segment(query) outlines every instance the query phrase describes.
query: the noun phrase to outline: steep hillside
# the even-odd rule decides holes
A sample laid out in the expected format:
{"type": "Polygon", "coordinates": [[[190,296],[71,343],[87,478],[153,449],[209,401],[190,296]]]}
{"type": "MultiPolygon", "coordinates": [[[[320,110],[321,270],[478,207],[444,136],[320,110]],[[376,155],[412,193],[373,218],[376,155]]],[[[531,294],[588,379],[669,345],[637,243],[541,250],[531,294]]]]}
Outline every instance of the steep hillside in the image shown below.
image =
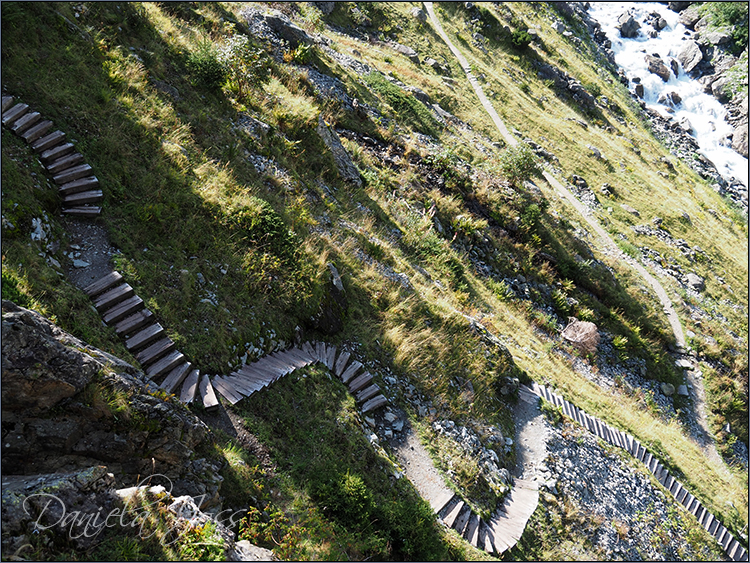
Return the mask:
{"type": "Polygon", "coordinates": [[[52,121],[90,166],[103,193],[100,216],[84,220],[66,214],[54,181],[30,146],[5,126],[2,132],[2,298],[39,312],[82,341],[136,365],[136,358],[80,290],[114,268],[142,299],[180,351],[204,374],[226,375],[273,351],[308,341],[326,341],[362,363],[389,402],[386,408],[367,414],[325,365],[308,366],[234,405],[222,397],[218,412],[190,405],[214,431],[211,436],[225,464],[220,494],[224,508],[247,511],[238,535],[290,559],[493,559],[493,552],[435,520],[422,484],[414,483],[398,444],[418,436],[431,463],[478,523],[512,502],[515,478],[537,482],[539,502],[519,543],[499,556],[504,559],[613,558],[715,559],[727,553],[637,460],[583,430],[573,413],[542,400],[542,410],[524,410],[525,385],[544,384],[596,419],[635,438],[747,548],[748,339],[747,213],[695,163],[681,160],[666,147],[672,142],[631,94],[582,6],[576,3],[391,3],[31,2],[2,4],[2,91],[52,121]],[[576,345],[564,328],[596,325],[590,341],[576,345]]]}

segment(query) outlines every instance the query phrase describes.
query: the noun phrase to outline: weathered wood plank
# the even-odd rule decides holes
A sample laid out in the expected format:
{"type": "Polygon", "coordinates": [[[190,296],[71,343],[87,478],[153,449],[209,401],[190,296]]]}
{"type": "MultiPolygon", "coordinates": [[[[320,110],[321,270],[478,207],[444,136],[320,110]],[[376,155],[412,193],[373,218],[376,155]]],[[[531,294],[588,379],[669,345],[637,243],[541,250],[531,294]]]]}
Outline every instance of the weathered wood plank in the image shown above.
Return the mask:
{"type": "Polygon", "coordinates": [[[479,516],[472,512],[470,516],[463,534],[463,537],[468,541],[475,547],[477,546],[478,533],[479,523],[479,516]]]}
{"type": "Polygon", "coordinates": [[[350,364],[348,368],[344,370],[341,374],[341,378],[342,382],[346,384],[363,366],[359,361],[355,361],[350,364]]]}
{"type": "Polygon", "coordinates": [[[354,394],[369,385],[370,385],[373,379],[373,376],[367,372],[366,372],[356,378],[349,383],[349,389],[350,393],[354,394]]]}
{"type": "Polygon", "coordinates": [[[56,175],[84,161],[84,156],[79,153],[71,153],[49,163],[46,166],[47,171],[51,174],[56,175]]]}
{"type": "Polygon", "coordinates": [[[164,335],[164,330],[162,326],[156,323],[143,329],[125,340],[125,344],[129,351],[137,351],[149,345],[164,335]]]}
{"type": "Polygon", "coordinates": [[[56,146],[50,149],[43,151],[40,155],[40,160],[44,163],[52,162],[74,151],[74,145],[71,143],[65,143],[56,146]]]}
{"type": "Polygon", "coordinates": [[[144,308],[146,306],[142,299],[136,295],[124,301],[115,307],[106,312],[101,318],[109,325],[120,322],[120,321],[144,308]]]}
{"type": "Polygon", "coordinates": [[[457,501],[447,513],[443,519],[443,522],[450,528],[452,528],[455,521],[458,516],[464,508],[464,502],[459,499],[455,497],[457,501]]]}
{"type": "Polygon", "coordinates": [[[69,206],[78,206],[89,203],[95,203],[101,201],[103,198],[103,192],[100,190],[91,190],[87,191],[81,192],[62,196],[62,204],[69,206]]]}
{"type": "Polygon", "coordinates": [[[140,352],[135,354],[135,358],[141,365],[146,366],[155,362],[174,349],[176,345],[170,338],[165,336],[152,344],[140,352]]]}
{"type": "Polygon", "coordinates": [[[305,341],[302,345],[302,349],[306,354],[315,359],[315,361],[319,361],[319,359],[315,350],[312,345],[309,341],[305,341]]]}
{"type": "Polygon", "coordinates": [[[185,360],[184,355],[177,350],[173,350],[155,363],[146,369],[146,373],[147,377],[152,378],[157,377],[172,370],[180,363],[185,360]]]}
{"type": "Polygon", "coordinates": [[[134,290],[128,283],[123,283],[111,289],[94,299],[94,305],[98,311],[102,312],[109,309],[128,298],[134,296],[134,290]]]}
{"type": "Polygon", "coordinates": [[[200,371],[196,369],[190,372],[183,383],[180,396],[181,403],[190,403],[194,399],[198,385],[200,371]]]}
{"type": "Polygon", "coordinates": [[[95,191],[99,184],[98,179],[94,176],[87,176],[89,177],[80,178],[71,182],[64,184],[58,188],[58,192],[63,196],[69,195],[86,191],[95,191]]]}
{"type": "Polygon", "coordinates": [[[180,385],[188,374],[191,368],[191,364],[188,362],[184,362],[169,372],[169,373],[160,386],[163,389],[168,393],[172,394],[180,385]]]}
{"type": "Polygon", "coordinates": [[[1,110],[3,113],[10,108],[13,104],[14,100],[13,96],[2,96],[2,106],[1,110]]]}
{"type": "Polygon", "coordinates": [[[235,391],[232,385],[224,380],[219,376],[215,376],[213,382],[213,384],[216,390],[231,404],[235,404],[243,398],[242,395],[235,391]]]}
{"type": "Polygon", "coordinates": [[[11,127],[14,122],[19,119],[29,111],[29,106],[23,103],[19,103],[2,113],[2,124],[11,127]]]}
{"type": "Polygon", "coordinates": [[[382,395],[377,395],[377,396],[369,400],[362,405],[362,413],[364,413],[375,410],[387,404],[387,399],[382,395]]]}
{"type": "Polygon", "coordinates": [[[55,147],[63,142],[66,136],[64,132],[57,130],[38,139],[31,144],[32,150],[38,153],[40,153],[55,147]]]}
{"type": "Polygon", "coordinates": [[[360,403],[369,400],[380,392],[379,388],[375,383],[361,391],[355,396],[355,400],[360,403]]]}
{"type": "Polygon", "coordinates": [[[336,376],[340,377],[344,370],[350,357],[350,353],[346,351],[342,351],[334,365],[334,372],[336,376]]]}
{"type": "Polygon", "coordinates": [[[64,171],[57,175],[53,176],[53,180],[56,184],[61,185],[85,176],[93,175],[93,170],[91,166],[87,164],[82,164],[64,171]]]}
{"type": "Polygon", "coordinates": [[[102,208],[98,206],[80,206],[78,207],[66,208],[62,209],[62,213],[78,217],[95,217],[101,214],[102,208]]]}
{"type": "Polygon", "coordinates": [[[472,514],[471,508],[467,505],[464,505],[461,511],[457,517],[454,523],[453,528],[462,536],[472,514]]]}
{"type": "Polygon", "coordinates": [[[203,403],[203,404],[206,409],[216,407],[219,405],[218,399],[216,397],[213,388],[209,379],[208,375],[204,374],[201,379],[199,386],[199,389],[203,403]]]}
{"type": "MultiPolygon", "coordinates": [[[[115,324],[115,331],[119,336],[124,337],[145,326],[153,322],[154,315],[146,308],[126,317],[115,324]]],[[[143,304],[142,299],[140,304],[143,304]]]]}
{"type": "Polygon", "coordinates": [[[85,288],[83,289],[84,293],[90,297],[94,297],[99,294],[113,287],[118,284],[123,280],[123,276],[118,271],[114,271],[94,282],[85,288]]]}
{"type": "Polygon", "coordinates": [[[28,112],[21,117],[14,121],[14,122],[10,127],[12,131],[16,134],[20,136],[23,132],[30,128],[41,120],[41,115],[37,112],[28,112]]]}
{"type": "Polygon", "coordinates": [[[54,125],[52,121],[48,120],[45,120],[38,123],[21,134],[21,136],[26,143],[32,143],[47,133],[54,125]]]}

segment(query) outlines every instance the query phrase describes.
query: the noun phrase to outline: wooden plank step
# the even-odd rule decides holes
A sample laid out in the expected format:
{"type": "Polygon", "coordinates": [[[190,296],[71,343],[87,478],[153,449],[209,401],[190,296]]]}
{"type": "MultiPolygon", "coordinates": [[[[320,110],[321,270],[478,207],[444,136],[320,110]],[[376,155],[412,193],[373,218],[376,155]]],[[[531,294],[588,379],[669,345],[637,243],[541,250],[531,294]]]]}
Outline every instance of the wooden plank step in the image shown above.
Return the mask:
{"type": "Polygon", "coordinates": [[[444,521],[445,517],[453,510],[460,500],[452,491],[447,491],[446,496],[439,499],[440,500],[434,499],[430,501],[431,505],[438,516],[438,517],[444,521]],[[444,498],[446,502],[442,502],[444,498]]]}
{"type": "Polygon", "coordinates": [[[463,534],[463,537],[468,541],[475,547],[477,546],[476,539],[477,541],[479,522],[479,516],[475,513],[471,512],[470,516],[463,534]]]}
{"type": "Polygon", "coordinates": [[[116,333],[121,337],[125,337],[130,334],[143,327],[154,322],[154,315],[148,309],[144,309],[138,311],[131,315],[121,320],[116,322],[115,329],[116,333]]]}
{"type": "Polygon", "coordinates": [[[264,388],[269,384],[268,380],[251,379],[245,376],[240,376],[238,375],[225,378],[227,382],[231,383],[238,392],[246,396],[249,396],[258,391],[264,388]]]}
{"type": "Polygon", "coordinates": [[[49,134],[48,134],[33,142],[31,146],[34,151],[40,153],[50,149],[62,143],[67,135],[63,132],[58,130],[49,134]]]}
{"type": "Polygon", "coordinates": [[[246,387],[248,390],[248,394],[254,392],[268,385],[274,381],[274,377],[259,371],[241,371],[231,373],[234,382],[235,380],[240,387],[246,387]]]}
{"type": "Polygon", "coordinates": [[[42,152],[40,156],[40,160],[44,163],[52,162],[74,151],[74,145],[71,143],[64,143],[42,152]]]}
{"type": "Polygon", "coordinates": [[[354,394],[371,384],[373,376],[367,372],[359,376],[349,383],[349,389],[350,393],[354,394]]]}
{"type": "Polygon", "coordinates": [[[213,384],[216,390],[226,399],[232,404],[235,404],[244,397],[235,391],[234,390],[232,385],[224,381],[220,376],[216,376],[213,380],[213,384]]]}
{"type": "Polygon", "coordinates": [[[314,362],[314,358],[312,357],[301,349],[297,347],[290,347],[286,352],[292,357],[298,359],[301,363],[300,367],[304,367],[314,362]]]}
{"type": "Polygon", "coordinates": [[[177,350],[173,350],[155,363],[146,369],[146,374],[149,378],[153,378],[159,376],[168,372],[175,368],[181,362],[185,361],[184,355],[177,350]]]}
{"type": "Polygon", "coordinates": [[[322,342],[315,342],[315,348],[318,358],[321,363],[327,367],[326,362],[327,355],[328,351],[327,352],[326,344],[322,342]]]}
{"type": "Polygon", "coordinates": [[[450,528],[452,528],[454,524],[456,519],[463,509],[465,503],[455,496],[456,502],[447,513],[443,518],[443,522],[450,528]]]}
{"type": "Polygon", "coordinates": [[[14,100],[13,96],[2,96],[2,106],[1,110],[3,113],[13,105],[14,100]]]}
{"type": "Polygon", "coordinates": [[[315,361],[319,361],[319,359],[316,351],[312,344],[308,341],[305,341],[302,345],[302,349],[308,356],[312,357],[315,361]]]}
{"type": "Polygon", "coordinates": [[[156,323],[143,329],[132,336],[126,339],[125,344],[129,351],[137,351],[152,343],[164,335],[164,330],[162,326],[156,323]]]}
{"type": "Polygon", "coordinates": [[[86,164],[82,164],[64,171],[57,175],[53,176],[53,180],[56,184],[61,185],[85,176],[93,175],[93,171],[90,165],[86,164]]]}
{"type": "Polygon", "coordinates": [[[354,360],[347,369],[345,369],[341,375],[342,382],[346,383],[364,366],[359,362],[354,360]]]}
{"type": "Polygon", "coordinates": [[[361,391],[355,396],[355,400],[360,403],[368,400],[377,395],[380,391],[379,387],[375,384],[368,387],[361,391]]]}
{"type": "Polygon", "coordinates": [[[30,144],[40,138],[48,132],[54,125],[52,121],[48,120],[45,120],[38,123],[21,134],[21,136],[25,142],[30,144]]]}
{"type": "Polygon", "coordinates": [[[101,312],[109,309],[128,298],[134,295],[134,290],[128,283],[123,283],[107,291],[94,299],[94,306],[101,312]]]}
{"type": "Polygon", "coordinates": [[[377,396],[369,400],[363,404],[361,412],[364,413],[375,410],[383,406],[388,402],[386,398],[382,395],[377,395],[377,396]]]}
{"type": "Polygon", "coordinates": [[[24,115],[29,111],[29,106],[23,103],[19,103],[14,106],[8,110],[3,112],[2,117],[2,124],[10,127],[13,123],[24,115]]]}
{"type": "Polygon", "coordinates": [[[41,121],[41,115],[37,112],[29,112],[24,115],[15,121],[10,127],[13,132],[20,136],[24,132],[36,124],[41,121]]]}
{"type": "Polygon", "coordinates": [[[95,203],[101,201],[103,198],[103,192],[100,190],[93,190],[91,191],[86,191],[64,196],[62,198],[62,204],[69,206],[80,206],[89,203],[95,203]]]}
{"type": "Polygon", "coordinates": [[[136,360],[141,364],[145,366],[155,362],[174,349],[176,345],[169,337],[163,337],[135,355],[136,360]]]}
{"type": "Polygon", "coordinates": [[[329,370],[333,370],[335,365],[335,357],[337,353],[337,348],[332,345],[327,345],[326,350],[326,359],[325,363],[329,370]]]}
{"type": "Polygon", "coordinates": [[[134,314],[145,307],[143,300],[135,294],[134,296],[125,300],[115,307],[105,313],[102,318],[106,324],[111,325],[117,323],[129,316],[134,314]]]}
{"type": "Polygon", "coordinates": [[[56,175],[84,161],[84,156],[79,153],[70,153],[72,154],[65,155],[47,164],[46,167],[47,171],[51,174],[56,175]]]}
{"type": "Polygon", "coordinates": [[[180,385],[188,374],[192,366],[190,362],[183,362],[171,371],[169,373],[160,386],[163,389],[168,393],[172,394],[180,385]]]}
{"type": "Polygon", "coordinates": [[[288,363],[290,365],[295,369],[299,369],[309,364],[309,360],[302,358],[295,353],[290,349],[275,356],[276,358],[288,363]]]}
{"type": "Polygon", "coordinates": [[[83,289],[84,293],[89,297],[93,297],[119,284],[123,280],[123,276],[118,271],[113,271],[83,289]]]}
{"type": "Polygon", "coordinates": [[[249,380],[261,380],[269,383],[275,380],[279,374],[279,370],[272,370],[256,364],[245,366],[235,373],[239,377],[243,377],[249,380]]]}
{"type": "Polygon", "coordinates": [[[461,511],[457,517],[452,527],[457,531],[459,535],[463,536],[464,530],[465,530],[472,515],[472,511],[468,505],[464,504],[461,511]]]}
{"type": "Polygon", "coordinates": [[[492,554],[494,551],[494,547],[490,530],[486,523],[482,520],[480,520],[480,525],[479,540],[480,548],[489,554],[492,554]]]}
{"type": "Polygon", "coordinates": [[[89,176],[87,177],[81,178],[68,183],[64,184],[57,189],[61,196],[69,195],[81,192],[95,190],[99,185],[98,179],[94,176],[89,176]]]}
{"type": "Polygon", "coordinates": [[[199,385],[199,391],[205,408],[207,409],[219,406],[219,404],[210,381],[208,375],[204,374],[201,379],[199,385]]]}
{"type": "Polygon", "coordinates": [[[66,208],[62,210],[62,213],[78,217],[95,217],[101,215],[102,208],[97,206],[77,206],[79,207],[66,208]]]}
{"type": "Polygon", "coordinates": [[[183,383],[180,395],[180,401],[186,404],[192,402],[195,396],[198,385],[199,376],[200,372],[197,369],[190,372],[183,383]]]}
{"type": "Polygon", "coordinates": [[[339,378],[343,372],[346,365],[350,357],[350,353],[344,350],[336,361],[334,365],[334,372],[339,378]]]}

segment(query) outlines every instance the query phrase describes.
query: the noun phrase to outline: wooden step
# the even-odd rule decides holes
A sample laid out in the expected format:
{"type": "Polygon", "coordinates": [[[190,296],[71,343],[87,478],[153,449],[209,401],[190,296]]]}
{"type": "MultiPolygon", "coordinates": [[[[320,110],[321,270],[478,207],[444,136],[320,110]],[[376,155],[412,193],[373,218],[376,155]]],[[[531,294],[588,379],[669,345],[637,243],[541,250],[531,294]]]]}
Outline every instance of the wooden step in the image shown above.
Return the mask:
{"type": "Polygon", "coordinates": [[[486,523],[482,519],[480,522],[480,548],[489,554],[492,554],[494,551],[494,539],[490,529],[486,523]]]}
{"type": "Polygon", "coordinates": [[[135,355],[136,360],[142,365],[146,366],[154,363],[161,358],[174,349],[176,345],[169,337],[163,337],[135,355]]]}
{"type": "Polygon", "coordinates": [[[29,112],[24,115],[18,119],[14,121],[10,128],[15,133],[20,136],[24,132],[41,121],[41,115],[37,112],[29,112]]]}
{"type": "Polygon", "coordinates": [[[210,381],[208,375],[204,374],[200,380],[199,389],[203,404],[206,409],[217,407],[219,404],[210,381]]]}
{"type": "Polygon", "coordinates": [[[349,367],[345,369],[341,375],[342,382],[346,384],[363,366],[360,362],[354,360],[349,367]]]}
{"type": "Polygon", "coordinates": [[[134,295],[133,297],[127,299],[105,313],[102,318],[106,324],[111,325],[119,322],[129,316],[144,308],[145,305],[143,301],[140,297],[134,295]]]}
{"type": "Polygon", "coordinates": [[[32,149],[36,152],[40,153],[55,147],[64,142],[66,135],[64,132],[58,130],[54,132],[42,137],[31,144],[32,149]]]}
{"type": "Polygon", "coordinates": [[[453,528],[453,524],[454,524],[458,516],[464,508],[464,502],[456,497],[456,503],[452,506],[443,519],[443,521],[449,528],[453,528]]]}
{"type": "Polygon", "coordinates": [[[383,406],[388,402],[386,398],[382,395],[378,395],[364,403],[361,410],[362,413],[366,413],[377,409],[383,406]]]}
{"type": "Polygon", "coordinates": [[[236,391],[231,384],[222,379],[219,375],[213,378],[213,384],[216,390],[232,404],[236,404],[238,401],[242,400],[243,396],[236,391]]]}
{"type": "Polygon", "coordinates": [[[346,351],[343,351],[338,358],[335,363],[334,368],[334,372],[339,378],[343,372],[350,357],[350,353],[346,351]]]}
{"type": "Polygon", "coordinates": [[[182,362],[185,361],[184,355],[176,350],[174,350],[146,369],[146,375],[150,378],[154,378],[169,372],[182,362]]]}
{"type": "Polygon", "coordinates": [[[13,105],[14,99],[12,96],[2,96],[2,106],[1,110],[3,113],[13,105]]]}
{"type": "Polygon", "coordinates": [[[249,396],[267,386],[269,382],[268,380],[255,379],[248,376],[238,375],[234,375],[223,379],[232,385],[236,391],[245,396],[249,396]]]}
{"type": "Polygon", "coordinates": [[[102,208],[97,206],[77,206],[79,207],[66,208],[62,210],[62,213],[73,216],[78,217],[95,217],[101,215],[102,208]]]}
{"type": "Polygon", "coordinates": [[[180,401],[186,404],[192,402],[195,397],[200,373],[198,369],[191,371],[185,379],[183,383],[180,395],[180,401]]]}
{"type": "Polygon", "coordinates": [[[368,400],[376,395],[381,392],[379,388],[375,383],[361,391],[355,396],[355,400],[360,403],[368,400]]]}
{"type": "Polygon", "coordinates": [[[24,140],[26,142],[30,144],[40,138],[48,132],[54,125],[52,121],[48,120],[45,120],[38,123],[21,134],[21,136],[24,140]]]}
{"type": "Polygon", "coordinates": [[[143,329],[132,336],[126,339],[125,344],[129,351],[137,351],[152,343],[164,335],[164,330],[162,326],[156,323],[143,329]]]}
{"type": "Polygon", "coordinates": [[[100,190],[96,190],[90,191],[81,192],[69,195],[63,196],[62,201],[64,205],[73,206],[79,206],[88,203],[95,203],[103,199],[103,192],[100,190]]]}
{"type": "Polygon", "coordinates": [[[94,305],[100,313],[109,309],[128,298],[134,296],[134,290],[128,283],[122,283],[121,284],[110,289],[94,299],[94,305]]]}
{"type": "Polygon", "coordinates": [[[334,362],[337,351],[336,347],[332,345],[326,345],[326,353],[325,364],[330,371],[334,369],[335,362],[334,362]]]}
{"type": "Polygon", "coordinates": [[[90,165],[86,164],[81,164],[65,171],[57,175],[53,176],[53,180],[56,184],[61,185],[72,181],[82,177],[93,175],[93,171],[90,165]]]}
{"type": "Polygon", "coordinates": [[[94,282],[82,290],[88,297],[94,297],[108,290],[121,283],[124,277],[117,271],[114,271],[94,282]]]}
{"type": "Polygon", "coordinates": [[[191,364],[188,362],[183,362],[170,371],[160,386],[164,390],[169,394],[173,394],[187,376],[191,368],[191,364]]]}
{"type": "Polygon", "coordinates": [[[461,511],[454,522],[452,527],[457,531],[459,535],[463,536],[463,533],[467,525],[472,514],[471,508],[467,505],[464,505],[461,511]]]}
{"type": "Polygon", "coordinates": [[[56,175],[84,161],[84,156],[79,153],[70,153],[72,154],[65,155],[56,160],[51,162],[46,166],[47,170],[50,174],[56,175]]]}
{"type": "Polygon", "coordinates": [[[116,321],[115,330],[119,336],[124,337],[153,322],[154,322],[154,315],[148,309],[142,309],[129,316],[126,317],[119,321],[116,321]]]}
{"type": "Polygon", "coordinates": [[[350,393],[354,394],[371,384],[373,376],[367,372],[359,376],[349,383],[349,389],[350,393]]]}
{"type": "Polygon", "coordinates": [[[479,543],[479,528],[481,520],[477,514],[472,513],[472,515],[466,529],[464,537],[476,548],[480,548],[479,543]]]}
{"type": "Polygon", "coordinates": [[[319,359],[315,349],[312,344],[308,341],[307,341],[302,344],[302,349],[305,353],[313,358],[317,361],[319,361],[319,359]]]}
{"type": "Polygon", "coordinates": [[[74,145],[71,143],[65,143],[56,146],[41,153],[40,160],[44,163],[52,162],[74,151],[74,145]]]}
{"type": "Polygon", "coordinates": [[[13,123],[24,115],[29,111],[29,105],[22,103],[20,103],[15,105],[8,110],[3,112],[2,117],[2,124],[11,127],[13,123]]]}
{"type": "Polygon", "coordinates": [[[63,196],[96,189],[99,185],[98,179],[94,176],[87,176],[89,177],[80,178],[71,182],[64,184],[58,188],[58,192],[63,196]]]}

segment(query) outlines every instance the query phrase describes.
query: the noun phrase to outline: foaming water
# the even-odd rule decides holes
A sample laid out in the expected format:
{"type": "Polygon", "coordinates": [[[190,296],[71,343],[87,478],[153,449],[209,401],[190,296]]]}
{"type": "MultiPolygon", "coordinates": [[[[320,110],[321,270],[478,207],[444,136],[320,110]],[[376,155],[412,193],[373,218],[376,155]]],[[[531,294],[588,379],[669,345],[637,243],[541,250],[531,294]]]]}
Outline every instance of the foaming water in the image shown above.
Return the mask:
{"type": "Polygon", "coordinates": [[[611,43],[616,62],[624,71],[628,79],[640,78],[644,89],[644,102],[651,108],[666,116],[671,114],[679,122],[685,119],[700,148],[700,152],[713,163],[725,179],[735,178],[748,187],[748,160],[733,150],[727,137],[734,129],[726,120],[726,110],[712,95],[704,93],[702,84],[687,75],[680,65],[677,76],[670,69],[670,79],[666,82],[650,71],[644,56],[658,54],[668,68],[683,47],[687,29],[679,21],[679,14],[658,3],[614,2],[592,2],[589,14],[599,22],[611,43]],[[622,38],[616,26],[618,16],[628,10],[641,27],[637,37],[630,39],[622,38]],[[646,33],[653,27],[645,22],[646,18],[655,11],[669,24],[653,38],[646,33]],[[673,92],[682,100],[673,106],[659,101],[661,97],[673,92]]]}

